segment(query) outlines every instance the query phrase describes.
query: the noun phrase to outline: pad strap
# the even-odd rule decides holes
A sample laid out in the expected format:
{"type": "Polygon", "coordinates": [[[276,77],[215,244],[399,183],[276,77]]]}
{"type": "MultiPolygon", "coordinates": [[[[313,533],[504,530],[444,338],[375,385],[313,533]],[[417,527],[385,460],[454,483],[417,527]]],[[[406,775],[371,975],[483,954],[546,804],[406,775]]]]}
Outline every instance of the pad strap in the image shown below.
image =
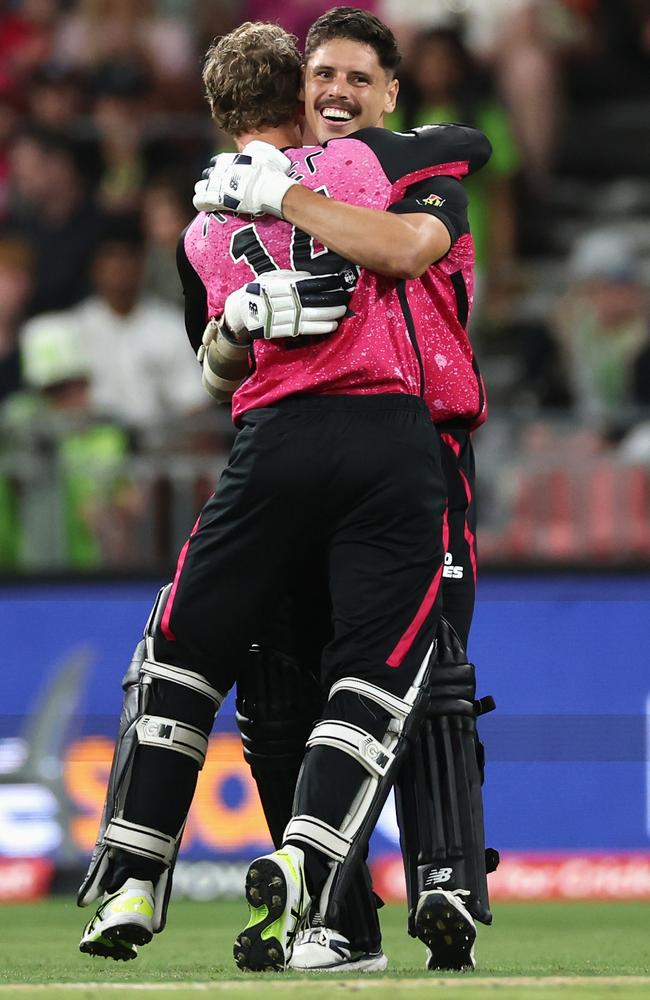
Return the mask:
{"type": "Polygon", "coordinates": [[[317,745],[327,745],[347,753],[373,775],[383,777],[393,762],[394,754],[382,744],[364,730],[352,724],[341,721],[326,720],[316,724],[306,744],[307,748],[317,745]]]}
{"type": "Polygon", "coordinates": [[[287,826],[284,834],[283,843],[296,839],[315,848],[328,857],[337,862],[342,862],[348,854],[353,839],[346,836],[324,821],[308,815],[300,815],[292,818],[287,826]]]}
{"type": "Polygon", "coordinates": [[[220,354],[227,360],[240,361],[245,357],[247,360],[250,347],[250,334],[246,331],[241,331],[238,336],[246,340],[237,339],[237,335],[226,326],[225,321],[221,324],[217,340],[220,354]]]}
{"type": "MultiPolygon", "coordinates": [[[[335,682],[329,693],[329,700],[338,692],[345,690],[361,695],[373,701],[396,718],[403,720],[411,713],[412,705],[408,700],[402,699],[366,681],[352,677],[347,677],[335,682]]],[[[407,699],[413,690],[419,690],[411,687],[407,694],[407,699]]]]}
{"type": "Polygon", "coordinates": [[[109,822],[104,835],[104,842],[111,847],[125,850],[143,857],[163,863],[167,867],[171,864],[175,856],[177,845],[176,839],[159,831],[133,823],[122,818],[114,818],[109,822]]]}
{"type": "Polygon", "coordinates": [[[136,724],[136,728],[139,744],[147,746],[167,749],[176,751],[189,757],[195,761],[201,770],[204,764],[208,747],[208,740],[202,731],[186,723],[157,716],[147,715],[140,718],[136,724]]]}
{"type": "Polygon", "coordinates": [[[204,363],[203,370],[203,378],[208,386],[221,391],[234,393],[239,387],[243,379],[243,376],[233,379],[228,379],[220,375],[216,374],[212,368],[208,364],[204,363]]]}
{"type": "Polygon", "coordinates": [[[159,662],[149,658],[144,660],[142,667],[142,673],[153,677],[182,685],[210,699],[215,704],[215,711],[219,709],[225,697],[209,684],[201,674],[169,664],[159,662]]]}

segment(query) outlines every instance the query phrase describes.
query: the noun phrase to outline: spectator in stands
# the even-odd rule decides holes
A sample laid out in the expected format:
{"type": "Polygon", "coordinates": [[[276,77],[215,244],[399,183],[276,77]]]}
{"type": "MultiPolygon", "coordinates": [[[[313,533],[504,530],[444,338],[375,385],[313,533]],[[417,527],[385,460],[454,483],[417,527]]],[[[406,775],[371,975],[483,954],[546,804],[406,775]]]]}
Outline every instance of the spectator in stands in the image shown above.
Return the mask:
{"type": "Polygon", "coordinates": [[[568,262],[570,284],[556,311],[556,334],[563,349],[576,412],[582,419],[605,430],[622,430],[636,419],[635,406],[648,402],[648,390],[644,382],[648,361],[648,321],[647,292],[641,280],[634,244],[624,233],[599,229],[588,232],[576,241],[568,262]]]}
{"type": "Polygon", "coordinates": [[[19,389],[21,383],[18,344],[18,330],[23,319],[30,289],[31,255],[28,244],[18,237],[7,235],[0,237],[0,404],[13,393],[19,389]]]}
{"type": "Polygon", "coordinates": [[[455,30],[461,35],[473,58],[494,77],[499,95],[511,114],[515,133],[522,152],[523,168],[533,190],[546,183],[553,162],[561,100],[562,85],[558,51],[564,43],[568,17],[564,0],[466,0],[455,4],[447,0],[381,0],[379,12],[396,31],[403,50],[407,51],[418,34],[434,29],[455,30]]]}
{"type": "Polygon", "coordinates": [[[84,110],[84,81],[82,76],[74,69],[66,64],[51,61],[40,65],[35,70],[28,84],[28,103],[31,122],[36,125],[65,134],[72,138],[78,127],[79,119],[84,110]]]}
{"type": "Polygon", "coordinates": [[[28,79],[34,68],[47,59],[51,51],[53,35],[59,10],[58,0],[24,0],[19,6],[9,0],[0,0],[0,67],[18,83],[28,79]]]}
{"type": "Polygon", "coordinates": [[[95,98],[93,112],[93,122],[95,126],[100,164],[100,177],[98,195],[99,202],[104,211],[120,213],[135,211],[139,208],[141,192],[147,179],[174,164],[177,156],[173,143],[154,137],[148,127],[150,107],[148,101],[151,94],[151,81],[133,60],[103,64],[94,76],[95,98]]]}
{"type": "Polygon", "coordinates": [[[89,263],[96,240],[98,216],[75,158],[74,150],[69,141],[59,134],[36,128],[26,128],[16,134],[9,147],[9,180],[10,194],[9,221],[30,245],[34,262],[32,288],[28,309],[30,314],[67,308],[80,301],[89,291],[89,263]]]}
{"type": "Polygon", "coordinates": [[[129,60],[140,64],[153,78],[158,89],[177,104],[179,95],[198,70],[197,59],[189,18],[164,17],[156,13],[154,0],[81,0],[64,20],[60,28],[55,51],[58,57],[84,68],[95,68],[108,62],[129,60]]]}
{"type": "Polygon", "coordinates": [[[23,107],[21,96],[16,85],[5,70],[0,69],[0,224],[6,219],[9,209],[9,151],[10,141],[18,123],[23,107]]]}
{"type": "Polygon", "coordinates": [[[159,298],[143,295],[144,247],[143,235],[137,217],[115,217],[106,221],[93,261],[92,272],[95,293],[74,310],[83,330],[92,375],[91,396],[94,411],[104,414],[144,434],[152,433],[208,407],[208,401],[201,384],[200,370],[186,337],[182,313],[159,298]]]}
{"type": "Polygon", "coordinates": [[[192,218],[191,207],[191,188],[186,191],[181,180],[172,175],[161,177],[147,186],[142,200],[143,222],[146,239],[145,290],[183,309],[183,295],[176,262],[176,254],[179,235],[192,218]]]}
{"type": "Polygon", "coordinates": [[[20,343],[25,391],[13,396],[1,410],[5,467],[12,471],[12,456],[16,462],[13,474],[0,476],[0,560],[3,565],[23,568],[70,567],[84,569],[129,563],[129,529],[140,508],[137,491],[126,483],[121,465],[130,447],[125,429],[91,414],[91,368],[86,351],[86,336],[72,313],[47,313],[28,321],[20,332],[20,343]],[[25,476],[24,455],[38,450],[41,476],[25,476]],[[49,468],[51,475],[43,477],[43,470],[49,468]]]}
{"type": "Polygon", "coordinates": [[[476,253],[476,300],[480,298],[480,289],[487,279],[492,287],[503,276],[508,277],[512,269],[516,251],[515,213],[513,195],[513,179],[519,167],[519,156],[506,112],[497,99],[491,96],[486,79],[471,56],[457,31],[439,28],[429,30],[417,36],[409,66],[410,74],[399,100],[397,111],[387,119],[390,128],[414,127],[437,122],[459,121],[476,126],[488,135],[493,145],[493,155],[486,168],[464,182],[469,198],[469,214],[476,253]]]}
{"type": "Polygon", "coordinates": [[[93,189],[98,182],[101,172],[98,144],[88,119],[90,104],[89,81],[78,71],[64,63],[50,61],[38,67],[32,76],[26,88],[26,94],[30,126],[58,133],[69,142],[80,174],[84,180],[88,189],[93,189]]]}
{"type": "Polygon", "coordinates": [[[636,99],[650,97],[650,4],[645,0],[618,0],[614,2],[602,0],[564,0],[579,16],[583,42],[568,64],[568,87],[570,99],[581,104],[590,104],[631,98],[636,99]]]}
{"type": "MultiPolygon", "coordinates": [[[[336,6],[336,2],[329,3],[322,0],[283,0],[280,14],[275,0],[244,0],[241,11],[240,22],[245,20],[271,22],[279,21],[286,30],[297,36],[302,48],[308,31],[315,19],[330,7],[336,6]]],[[[349,5],[378,14],[379,0],[360,0],[349,5]]]]}

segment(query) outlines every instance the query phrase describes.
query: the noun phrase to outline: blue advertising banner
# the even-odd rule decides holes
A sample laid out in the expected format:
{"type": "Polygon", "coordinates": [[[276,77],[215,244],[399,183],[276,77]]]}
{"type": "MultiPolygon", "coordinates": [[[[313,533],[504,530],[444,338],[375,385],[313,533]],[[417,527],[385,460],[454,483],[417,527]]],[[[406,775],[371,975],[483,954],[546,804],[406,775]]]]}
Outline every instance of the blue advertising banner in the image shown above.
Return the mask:
{"type": "MultiPolygon", "coordinates": [[[[650,704],[650,577],[599,576],[487,578],[480,583],[470,654],[477,667],[479,694],[493,694],[498,711],[481,720],[481,734],[487,750],[486,813],[487,841],[505,852],[646,852],[650,849],[648,731],[650,704]]],[[[0,723],[0,858],[48,857],[63,865],[86,860],[95,838],[121,702],[120,682],[156,594],[154,584],[90,584],[82,585],[18,586],[0,589],[0,626],[3,642],[0,723]]],[[[253,783],[241,755],[231,696],[219,714],[184,840],[183,859],[246,859],[269,844],[253,783]]],[[[393,815],[388,807],[372,840],[375,857],[395,852],[398,839],[393,815]]]]}

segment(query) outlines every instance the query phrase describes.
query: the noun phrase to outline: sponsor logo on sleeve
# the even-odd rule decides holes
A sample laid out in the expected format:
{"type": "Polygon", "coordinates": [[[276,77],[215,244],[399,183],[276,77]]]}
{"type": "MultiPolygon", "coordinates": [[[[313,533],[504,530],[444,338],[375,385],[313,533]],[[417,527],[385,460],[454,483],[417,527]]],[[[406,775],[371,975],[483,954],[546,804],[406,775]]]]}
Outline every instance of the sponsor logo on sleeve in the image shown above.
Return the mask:
{"type": "Polygon", "coordinates": [[[421,200],[422,204],[435,207],[441,207],[445,204],[446,200],[445,198],[442,198],[436,194],[432,193],[425,198],[421,200]]]}

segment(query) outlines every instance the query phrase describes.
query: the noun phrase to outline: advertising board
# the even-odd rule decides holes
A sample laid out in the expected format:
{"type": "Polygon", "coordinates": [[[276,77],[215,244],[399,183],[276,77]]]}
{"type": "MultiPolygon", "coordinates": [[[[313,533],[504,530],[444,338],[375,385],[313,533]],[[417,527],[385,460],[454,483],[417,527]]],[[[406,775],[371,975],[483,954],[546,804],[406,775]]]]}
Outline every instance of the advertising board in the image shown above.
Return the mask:
{"type": "MultiPolygon", "coordinates": [[[[493,896],[511,897],[632,895],[650,898],[650,769],[648,754],[650,699],[649,646],[650,579],[612,576],[485,578],[480,587],[470,652],[477,665],[480,694],[493,694],[498,710],[480,721],[488,762],[485,792],[487,842],[501,851],[503,864],[491,880],[493,896]]],[[[56,872],[81,870],[94,845],[121,702],[120,682],[155,597],[155,584],[91,584],[83,585],[19,586],[0,590],[0,627],[3,635],[2,710],[0,717],[0,899],[39,895],[56,882],[56,872]]],[[[184,878],[190,865],[201,865],[203,893],[238,892],[245,861],[270,847],[263,814],[240,747],[231,695],[219,714],[184,837],[177,887],[196,880],[184,878]]],[[[372,839],[371,855],[378,891],[394,899],[404,893],[394,812],[389,802],[372,839]]]]}

